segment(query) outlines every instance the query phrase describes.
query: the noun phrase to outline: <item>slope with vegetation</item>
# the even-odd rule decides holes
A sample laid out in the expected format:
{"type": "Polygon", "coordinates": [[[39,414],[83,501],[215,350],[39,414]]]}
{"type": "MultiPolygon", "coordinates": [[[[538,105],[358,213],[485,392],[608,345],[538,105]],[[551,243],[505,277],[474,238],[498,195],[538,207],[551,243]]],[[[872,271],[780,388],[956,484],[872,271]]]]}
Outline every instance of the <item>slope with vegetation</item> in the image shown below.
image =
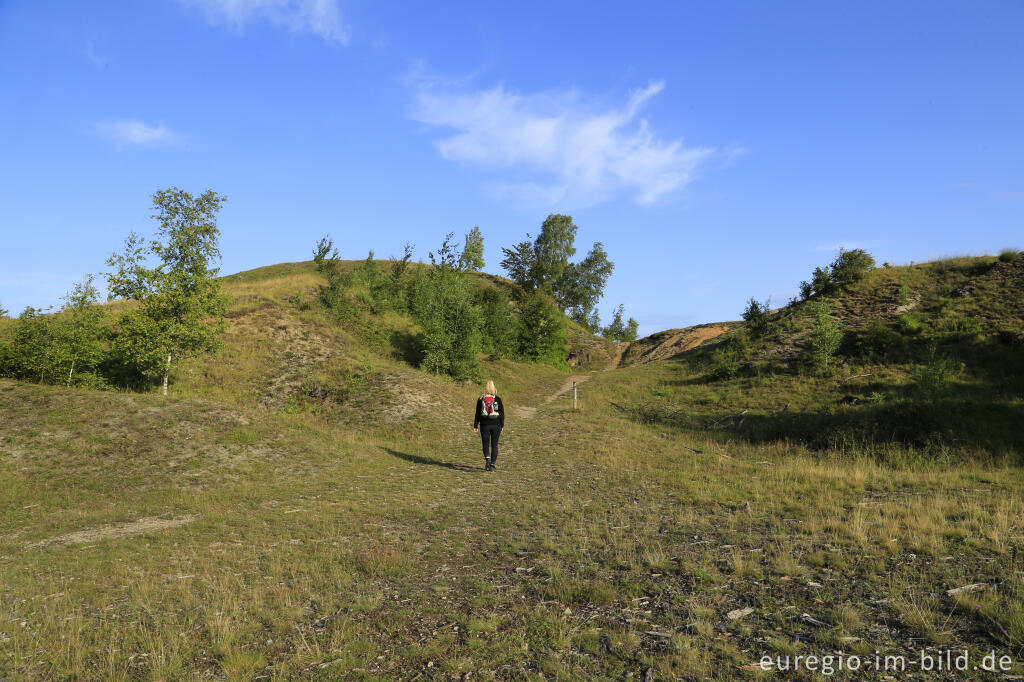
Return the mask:
{"type": "MultiPolygon", "coordinates": [[[[1017,425],[1024,422],[1022,333],[1024,314],[1020,293],[1024,286],[1024,258],[1007,251],[1000,257],[954,258],[916,265],[872,267],[863,253],[855,254],[860,273],[839,278],[829,274],[847,259],[842,253],[830,269],[818,269],[816,287],[805,288],[806,298],[774,311],[754,298],[749,301],[741,323],[712,342],[679,356],[672,369],[676,377],[656,406],[628,406],[652,419],[682,428],[701,428],[712,422],[753,443],[787,442],[820,451],[843,450],[889,460],[906,458],[945,461],[977,459],[1021,464],[1024,437],[1017,425]],[[820,284],[832,276],[833,284],[820,284]]],[[[659,337],[635,343],[637,351],[658,342],[659,337]]]]}
{"type": "MultiPolygon", "coordinates": [[[[406,259],[343,261],[325,241],[311,262],[276,265],[222,278],[225,321],[222,342],[214,352],[185,358],[171,370],[169,396],[73,386],[0,379],[0,641],[0,675],[18,679],[625,679],[756,679],[762,655],[881,654],[919,660],[919,650],[967,649],[976,663],[990,651],[1024,660],[1023,479],[1017,437],[974,413],[973,400],[1020,421],[1020,259],[974,259],[866,271],[862,279],[774,312],[759,304],[739,323],[677,331],[625,347],[565,320],[565,352],[585,377],[577,411],[564,389],[566,368],[521,352],[518,340],[474,354],[478,376],[493,376],[510,411],[497,473],[484,473],[469,411],[480,389],[447,376],[470,356],[445,336],[500,297],[489,314],[523,314],[515,282],[472,272],[473,260],[442,246],[429,266],[406,259]],[[951,424],[876,430],[862,411],[896,421],[933,409],[951,424]],[[879,323],[904,340],[865,349],[879,323]],[[963,317],[977,321],[977,336],[965,336],[963,317]]],[[[117,303],[102,307],[113,319],[139,304],[117,303]]],[[[1015,664],[985,678],[1024,674],[1015,664]]],[[[42,325],[73,317],[68,309],[42,325]]],[[[6,319],[4,334],[24,327],[6,319]]]]}

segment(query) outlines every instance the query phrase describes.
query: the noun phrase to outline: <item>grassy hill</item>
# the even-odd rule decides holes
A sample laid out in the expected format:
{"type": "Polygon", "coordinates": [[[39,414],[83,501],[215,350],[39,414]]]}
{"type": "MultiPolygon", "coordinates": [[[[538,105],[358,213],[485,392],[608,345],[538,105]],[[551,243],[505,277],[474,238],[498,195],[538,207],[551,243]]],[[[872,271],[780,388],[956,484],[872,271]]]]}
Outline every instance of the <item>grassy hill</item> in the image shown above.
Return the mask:
{"type": "Polygon", "coordinates": [[[1024,462],[1024,351],[1024,257],[1003,260],[985,257],[948,259],[924,264],[878,268],[848,290],[812,301],[795,302],[768,315],[761,335],[754,333],[750,324],[731,323],[667,331],[636,343],[626,355],[626,363],[675,358],[673,362],[652,371],[651,392],[624,408],[637,420],[697,433],[712,427],[752,443],[785,444],[818,452],[871,456],[884,461],[998,461],[1019,465],[1024,462]],[[831,367],[823,371],[810,360],[816,305],[825,302],[844,333],[831,367]],[[685,342],[711,336],[697,348],[684,353],[685,342]]]}
{"type": "MultiPolygon", "coordinates": [[[[230,320],[222,350],[181,367],[169,395],[69,389],[0,379],[0,675],[15,679],[619,679],[739,679],[765,676],[755,667],[763,655],[904,655],[907,672],[861,673],[858,678],[910,677],[923,650],[967,649],[977,664],[991,650],[1024,661],[1024,477],[1019,465],[1020,390],[1021,264],[989,258],[881,269],[829,304],[846,331],[836,362],[823,372],[806,360],[811,316],[803,303],[775,311],[765,334],[755,337],[739,322],[667,333],[624,349],[573,328],[573,373],[538,364],[481,359],[510,409],[497,472],[485,474],[470,419],[479,387],[421,372],[408,362],[414,323],[392,312],[337,321],[315,302],[319,277],[310,263],[283,264],[226,277],[230,320]],[[894,434],[887,427],[929,409],[942,417],[894,434]],[[963,362],[928,384],[917,367],[963,362]],[[579,410],[564,388],[579,383],[579,410]]],[[[1024,674],[1018,662],[1005,674],[1024,674]]]]}

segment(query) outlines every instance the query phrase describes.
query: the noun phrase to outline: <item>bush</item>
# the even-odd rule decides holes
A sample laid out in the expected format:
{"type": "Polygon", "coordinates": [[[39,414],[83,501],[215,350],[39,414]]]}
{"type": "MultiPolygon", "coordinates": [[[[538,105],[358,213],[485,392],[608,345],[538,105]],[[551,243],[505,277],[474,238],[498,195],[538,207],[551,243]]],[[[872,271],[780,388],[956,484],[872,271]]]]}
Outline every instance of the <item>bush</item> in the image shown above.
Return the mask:
{"type": "Polygon", "coordinates": [[[519,353],[523,357],[562,369],[568,368],[567,359],[569,347],[566,319],[553,300],[537,290],[524,293],[518,303],[519,314],[517,342],[519,353]]]}
{"type": "Polygon", "coordinates": [[[999,255],[998,260],[1005,263],[1014,262],[1018,258],[1019,254],[1018,250],[1012,249],[1003,249],[999,255]]]}
{"type": "Polygon", "coordinates": [[[745,329],[741,328],[728,337],[711,355],[711,378],[716,379],[727,379],[739,375],[748,362],[750,354],[750,339],[749,332],[745,329]]]}
{"type": "Polygon", "coordinates": [[[814,317],[810,345],[810,350],[813,363],[817,368],[827,371],[830,363],[839,347],[843,337],[843,328],[840,322],[831,316],[828,304],[821,302],[812,306],[811,312],[814,317]]]}
{"type": "Polygon", "coordinates": [[[480,292],[479,303],[482,313],[482,350],[493,358],[511,358],[517,355],[515,319],[509,299],[503,292],[497,289],[486,287],[480,292]]]}
{"type": "Polygon", "coordinates": [[[609,325],[605,327],[601,330],[602,335],[615,341],[621,341],[630,342],[635,341],[637,337],[638,323],[634,318],[630,317],[627,323],[623,323],[624,305],[621,304],[613,310],[613,318],[609,325]]]}
{"type": "Polygon", "coordinates": [[[746,323],[750,332],[755,338],[763,336],[768,333],[770,320],[769,314],[770,308],[770,299],[765,300],[762,304],[753,297],[748,300],[747,306],[742,315],[742,318],[746,323]]]}
{"type": "Polygon", "coordinates": [[[914,316],[909,314],[901,314],[898,318],[898,326],[901,333],[908,336],[914,336],[918,335],[923,331],[925,327],[924,323],[914,316]]]}
{"type": "Polygon", "coordinates": [[[0,371],[7,376],[20,379],[30,379],[41,382],[55,383],[59,380],[60,370],[55,367],[55,327],[52,316],[44,315],[41,310],[27,306],[14,323],[12,345],[7,349],[0,371]]]}
{"type": "Polygon", "coordinates": [[[372,314],[379,314],[389,307],[389,297],[390,281],[382,274],[371,250],[365,260],[356,267],[352,275],[352,282],[357,286],[365,288],[356,297],[372,314]]]}
{"type": "Polygon", "coordinates": [[[854,249],[847,251],[840,248],[840,253],[830,267],[830,277],[833,285],[841,289],[852,285],[864,279],[875,267],[875,259],[863,249],[854,249]]]}
{"type": "Polygon", "coordinates": [[[424,331],[421,337],[422,368],[458,379],[479,379],[479,367],[477,354],[481,349],[481,337],[482,311],[474,300],[464,274],[457,266],[459,257],[448,234],[437,255],[430,254],[434,266],[428,271],[421,267],[412,283],[413,315],[424,331]]]}
{"type": "Polygon", "coordinates": [[[934,346],[931,346],[926,360],[915,367],[912,373],[913,391],[922,399],[931,400],[943,397],[949,392],[952,382],[962,374],[964,365],[949,358],[938,354],[934,346]]]}
{"type": "Polygon", "coordinates": [[[867,359],[887,359],[894,353],[904,351],[907,346],[907,340],[899,333],[880,321],[876,320],[866,329],[851,336],[847,354],[867,359]]]}
{"type": "Polygon", "coordinates": [[[901,284],[898,291],[897,297],[897,301],[900,306],[906,306],[909,302],[909,287],[905,284],[901,284]]]}
{"type": "Polygon", "coordinates": [[[800,291],[802,298],[806,300],[816,295],[828,295],[849,287],[865,278],[875,266],[875,259],[863,249],[853,249],[848,251],[841,248],[837,257],[827,268],[817,267],[813,273],[811,281],[800,282],[800,291]]]}

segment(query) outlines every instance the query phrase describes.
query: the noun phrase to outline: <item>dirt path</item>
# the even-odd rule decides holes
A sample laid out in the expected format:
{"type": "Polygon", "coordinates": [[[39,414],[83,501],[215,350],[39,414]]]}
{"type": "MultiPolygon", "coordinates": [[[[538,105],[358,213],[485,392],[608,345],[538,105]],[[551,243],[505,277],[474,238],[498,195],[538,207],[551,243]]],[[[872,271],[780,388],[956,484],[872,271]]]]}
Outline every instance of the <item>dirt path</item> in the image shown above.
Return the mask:
{"type": "Polygon", "coordinates": [[[616,354],[611,359],[605,370],[606,371],[618,368],[621,364],[624,355],[630,346],[629,342],[616,343],[616,354]]]}
{"type": "MultiPolygon", "coordinates": [[[[545,399],[543,404],[549,404],[561,396],[571,391],[574,383],[579,384],[588,380],[592,377],[594,373],[583,375],[572,375],[566,381],[556,392],[545,399]]],[[[630,344],[628,342],[616,344],[616,352],[603,371],[608,371],[613,370],[619,367],[623,357],[630,344]]]]}

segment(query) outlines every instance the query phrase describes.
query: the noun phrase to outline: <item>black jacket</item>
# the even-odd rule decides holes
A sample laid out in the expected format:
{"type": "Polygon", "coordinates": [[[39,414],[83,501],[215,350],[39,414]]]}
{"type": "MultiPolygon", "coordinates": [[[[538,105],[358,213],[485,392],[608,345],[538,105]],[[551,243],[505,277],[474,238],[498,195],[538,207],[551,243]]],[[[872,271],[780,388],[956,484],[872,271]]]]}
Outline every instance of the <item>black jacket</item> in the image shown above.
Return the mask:
{"type": "Polygon", "coordinates": [[[505,412],[501,397],[495,396],[495,402],[498,413],[498,418],[481,417],[483,405],[483,395],[476,402],[474,414],[474,428],[477,428],[481,423],[486,424],[492,424],[497,423],[500,427],[504,428],[505,412]]]}

